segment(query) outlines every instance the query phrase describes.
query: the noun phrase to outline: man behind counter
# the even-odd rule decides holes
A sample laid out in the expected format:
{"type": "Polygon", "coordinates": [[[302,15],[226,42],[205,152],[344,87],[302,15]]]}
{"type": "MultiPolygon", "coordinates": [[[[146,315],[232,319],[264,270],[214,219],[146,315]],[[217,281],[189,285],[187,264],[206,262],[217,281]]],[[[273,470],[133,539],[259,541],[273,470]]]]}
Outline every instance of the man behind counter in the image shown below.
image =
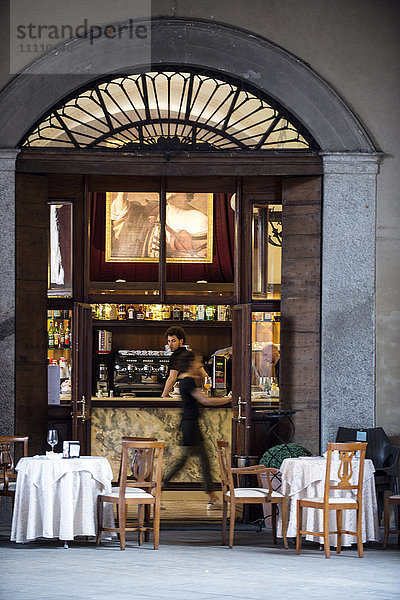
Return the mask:
{"type": "MultiPolygon", "coordinates": [[[[166,331],[165,335],[169,348],[172,352],[169,363],[166,382],[161,397],[167,397],[172,390],[177,380],[179,373],[179,366],[183,352],[184,353],[188,351],[184,346],[186,339],[184,330],[178,326],[172,326],[166,331]]],[[[203,379],[208,374],[203,367],[199,370],[199,374],[203,379]]]]}

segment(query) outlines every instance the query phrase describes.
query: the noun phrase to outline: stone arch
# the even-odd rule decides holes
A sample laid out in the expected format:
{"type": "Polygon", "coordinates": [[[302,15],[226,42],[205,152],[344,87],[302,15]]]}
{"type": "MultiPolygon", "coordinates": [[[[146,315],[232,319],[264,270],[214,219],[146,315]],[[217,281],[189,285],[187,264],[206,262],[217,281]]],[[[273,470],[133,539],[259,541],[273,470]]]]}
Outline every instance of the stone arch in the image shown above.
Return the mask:
{"type": "MultiPolygon", "coordinates": [[[[288,52],[266,40],[251,33],[228,26],[209,22],[181,19],[160,19],[140,20],[142,24],[151,29],[151,63],[155,65],[164,64],[204,66],[211,70],[226,73],[248,82],[284,105],[306,128],[316,140],[324,152],[374,152],[373,144],[357,119],[335,91],[309,67],[288,52]]],[[[0,147],[15,148],[28,129],[48,110],[63,98],[97,78],[98,74],[126,73],[148,64],[147,53],[133,44],[127,33],[117,40],[103,38],[90,45],[88,38],[76,38],[67,42],[68,52],[62,52],[60,47],[43,56],[15,77],[0,95],[0,147]]]]}

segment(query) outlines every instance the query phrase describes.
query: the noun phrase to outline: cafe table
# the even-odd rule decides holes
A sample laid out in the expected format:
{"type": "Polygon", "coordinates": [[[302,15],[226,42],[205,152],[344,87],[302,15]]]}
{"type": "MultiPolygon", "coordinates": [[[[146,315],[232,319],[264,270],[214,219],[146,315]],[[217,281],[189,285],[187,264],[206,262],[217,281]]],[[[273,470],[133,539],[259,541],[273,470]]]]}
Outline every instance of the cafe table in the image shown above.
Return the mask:
{"type": "MultiPolygon", "coordinates": [[[[53,457],[46,456],[22,457],[16,467],[18,473],[12,521],[11,540],[20,543],[40,538],[58,538],[66,542],[77,536],[95,536],[97,532],[97,495],[111,493],[113,474],[109,461],[105,457],[89,456],[67,459],[59,458],[60,454],[53,457]]],[[[114,518],[111,505],[107,505],[104,512],[104,525],[113,527],[114,518]]]]}
{"type": "MultiPolygon", "coordinates": [[[[280,493],[289,497],[288,508],[288,520],[287,537],[297,537],[297,500],[304,498],[323,497],[326,471],[326,456],[285,458],[280,467],[281,481],[280,493]]],[[[364,466],[362,506],[362,543],[379,540],[378,514],[374,478],[375,469],[372,460],[366,458],[364,466]]],[[[323,511],[319,509],[303,508],[303,529],[310,531],[323,531],[323,511]]],[[[343,529],[356,531],[356,510],[343,510],[343,529]]],[[[337,473],[339,461],[332,458],[330,481],[338,482],[337,473]]],[[[342,540],[342,546],[349,546],[356,542],[356,538],[343,533],[342,540]]],[[[336,530],[336,513],[333,509],[330,513],[329,527],[331,531],[336,530]]],[[[353,459],[354,469],[352,483],[357,484],[359,459],[353,459]]],[[[355,491],[347,490],[340,494],[355,498],[355,491]]],[[[336,535],[331,535],[330,540],[330,546],[336,546],[336,535]]],[[[282,528],[281,519],[279,519],[278,528],[278,536],[282,537],[282,528]]],[[[306,540],[321,541],[319,537],[307,535],[306,540]]]]}

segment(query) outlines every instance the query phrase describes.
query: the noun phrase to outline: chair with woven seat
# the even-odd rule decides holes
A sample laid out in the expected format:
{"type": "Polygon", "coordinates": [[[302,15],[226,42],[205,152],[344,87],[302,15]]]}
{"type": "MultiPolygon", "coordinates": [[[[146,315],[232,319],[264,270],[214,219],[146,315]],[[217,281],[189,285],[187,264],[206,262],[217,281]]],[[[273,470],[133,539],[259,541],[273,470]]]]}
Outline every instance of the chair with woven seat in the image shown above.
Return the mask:
{"type": "Polygon", "coordinates": [[[154,550],[158,548],[159,540],[161,489],[162,464],[165,441],[139,441],[134,438],[122,438],[122,445],[119,486],[113,489],[111,494],[102,494],[98,496],[98,524],[97,545],[100,544],[102,531],[115,532],[119,535],[121,551],[126,549],[126,531],[137,531],[139,546],[143,541],[143,535],[152,530],[154,550]],[[105,501],[117,505],[118,525],[113,528],[103,527],[103,505],[105,501]],[[136,523],[127,523],[127,508],[133,505],[138,507],[138,516],[136,523]],[[134,453],[134,473],[139,477],[128,480],[128,468],[129,462],[128,453],[132,449],[134,453]],[[153,524],[151,528],[145,518],[144,509],[147,505],[154,506],[153,524]]]}
{"type": "Polygon", "coordinates": [[[277,505],[281,505],[282,509],[282,533],[285,548],[288,548],[286,533],[287,527],[287,498],[278,492],[273,490],[271,482],[270,476],[276,474],[277,470],[272,468],[268,468],[262,465],[257,465],[240,468],[231,468],[231,455],[228,442],[217,440],[218,457],[221,476],[223,507],[222,540],[222,544],[226,545],[227,518],[228,514],[228,504],[230,508],[229,535],[229,548],[233,547],[236,504],[260,504],[271,503],[272,509],[272,517],[273,539],[275,545],[277,542],[276,527],[277,505]],[[235,487],[233,477],[242,475],[257,475],[258,487],[235,487]],[[263,487],[261,479],[261,474],[265,474],[267,479],[267,488],[263,487]]]}
{"type": "Polygon", "coordinates": [[[400,529],[391,529],[389,524],[390,516],[390,505],[397,506],[397,521],[400,522],[400,495],[391,495],[393,496],[386,497],[384,501],[384,541],[383,548],[386,548],[388,540],[388,537],[390,533],[398,535],[398,544],[400,547],[400,529]]]}
{"type": "Polygon", "coordinates": [[[17,474],[15,470],[15,466],[21,456],[28,457],[28,444],[29,436],[0,436],[0,502],[2,497],[10,497],[14,500],[16,485],[17,474]]]}
{"type": "Polygon", "coordinates": [[[356,537],[359,557],[363,557],[363,549],[361,523],[362,517],[362,493],[364,465],[367,443],[355,442],[357,443],[328,443],[324,493],[324,497],[304,498],[297,500],[297,536],[296,553],[299,554],[301,549],[301,535],[309,535],[323,537],[324,543],[325,558],[330,558],[330,552],[329,535],[337,534],[337,553],[341,553],[342,534],[352,535],[356,537]],[[323,532],[311,532],[302,529],[303,513],[303,508],[323,510],[323,532]],[[342,510],[357,510],[356,532],[342,530],[342,510]],[[336,511],[336,531],[329,532],[329,518],[331,509],[336,511]],[[348,495],[330,496],[331,489],[337,492],[356,492],[355,498],[348,495]],[[355,472],[355,453],[359,451],[357,483],[353,483],[355,472]],[[337,461],[332,458],[333,451],[338,451],[339,457],[337,461]]]}

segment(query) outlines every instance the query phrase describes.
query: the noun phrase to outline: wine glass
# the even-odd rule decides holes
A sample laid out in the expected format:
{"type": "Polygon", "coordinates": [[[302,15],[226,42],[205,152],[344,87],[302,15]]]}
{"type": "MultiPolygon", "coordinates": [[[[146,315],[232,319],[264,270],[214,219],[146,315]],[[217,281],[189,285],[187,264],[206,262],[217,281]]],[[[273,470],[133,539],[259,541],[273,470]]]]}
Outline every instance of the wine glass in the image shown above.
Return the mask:
{"type": "Polygon", "coordinates": [[[206,393],[209,397],[210,393],[210,390],[212,386],[212,380],[210,376],[206,376],[204,379],[204,388],[206,389],[206,393]]]}
{"type": "Polygon", "coordinates": [[[47,441],[48,443],[51,447],[51,452],[54,453],[54,447],[58,442],[58,435],[57,430],[53,429],[50,429],[48,432],[47,441]]]}
{"type": "Polygon", "coordinates": [[[260,388],[263,393],[267,393],[269,388],[268,378],[265,376],[261,376],[260,379],[260,388]]]}

